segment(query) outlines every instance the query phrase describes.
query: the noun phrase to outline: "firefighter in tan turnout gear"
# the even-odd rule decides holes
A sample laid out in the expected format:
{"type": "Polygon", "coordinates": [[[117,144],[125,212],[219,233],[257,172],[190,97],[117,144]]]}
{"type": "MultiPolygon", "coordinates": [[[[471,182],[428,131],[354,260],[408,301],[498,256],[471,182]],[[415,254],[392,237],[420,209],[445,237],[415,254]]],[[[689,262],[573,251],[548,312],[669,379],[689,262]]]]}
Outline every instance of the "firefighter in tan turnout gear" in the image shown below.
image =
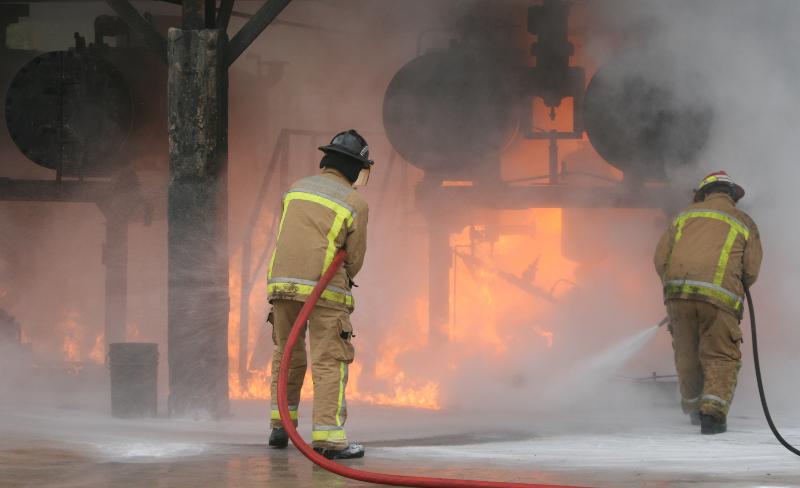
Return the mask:
{"type": "MultiPolygon", "coordinates": [[[[271,433],[268,445],[281,449],[288,445],[288,435],[281,425],[277,402],[277,384],[280,363],[291,328],[303,304],[339,249],[347,251],[346,261],[322,295],[308,322],[314,397],[312,433],[313,448],[330,459],[356,458],[364,455],[364,446],[348,442],[344,427],[347,416],[345,388],[348,380],[348,366],[354,360],[353,335],[350,314],[355,307],[351,290],[354,278],[361,268],[366,250],[367,204],[353,188],[366,184],[372,163],[367,143],[354,129],[336,135],[328,146],[319,147],[325,153],[320,163],[321,173],[295,182],[284,196],[276,246],[268,271],[268,295],[272,308],[273,337],[274,345],[271,392],[271,433]]],[[[293,422],[297,423],[297,411],[307,364],[305,341],[302,336],[292,354],[288,380],[288,403],[293,422]]]]}
{"type": "Polygon", "coordinates": [[[725,433],[727,416],[734,393],[740,367],[742,335],[739,324],[743,314],[744,296],[743,286],[751,287],[757,278],[762,258],[762,251],[759,233],[753,220],[735,206],[745,193],[724,171],[709,174],[695,190],[694,203],[676,217],[661,238],[655,253],[654,264],[663,284],[665,302],[669,317],[683,409],[695,426],[699,423],[703,434],[725,433]]]}

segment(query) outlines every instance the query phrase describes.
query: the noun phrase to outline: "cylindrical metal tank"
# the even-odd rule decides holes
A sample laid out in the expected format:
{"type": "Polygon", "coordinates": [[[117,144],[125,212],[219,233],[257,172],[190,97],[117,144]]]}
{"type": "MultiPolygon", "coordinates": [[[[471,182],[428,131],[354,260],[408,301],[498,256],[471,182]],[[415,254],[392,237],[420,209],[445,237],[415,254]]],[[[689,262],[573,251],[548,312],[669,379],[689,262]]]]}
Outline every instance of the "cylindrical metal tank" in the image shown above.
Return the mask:
{"type": "Polygon", "coordinates": [[[22,153],[32,161],[44,167],[61,171],[62,176],[107,176],[115,172],[125,160],[120,153],[131,129],[133,110],[130,93],[120,73],[109,63],[97,57],[70,51],[53,51],[36,57],[21,68],[10,85],[6,95],[5,117],[9,134],[22,153]]]}
{"type": "Polygon", "coordinates": [[[108,362],[111,380],[111,409],[113,417],[122,418],[153,417],[157,416],[157,388],[158,356],[158,343],[111,343],[109,347],[108,362]]]}
{"type": "Polygon", "coordinates": [[[455,47],[450,49],[431,51],[409,62],[399,70],[389,84],[384,98],[383,119],[386,133],[393,146],[403,158],[425,171],[453,177],[475,166],[492,160],[513,137],[518,126],[521,108],[518,70],[501,50],[455,47]]]}
{"type": "Polygon", "coordinates": [[[600,68],[588,85],[584,105],[584,125],[590,141],[600,156],[629,176],[641,179],[655,180],[664,179],[667,166],[690,164],[697,160],[705,146],[711,131],[714,111],[709,96],[708,86],[699,72],[681,64],[681,60],[662,52],[640,49],[622,53],[600,68]]]}

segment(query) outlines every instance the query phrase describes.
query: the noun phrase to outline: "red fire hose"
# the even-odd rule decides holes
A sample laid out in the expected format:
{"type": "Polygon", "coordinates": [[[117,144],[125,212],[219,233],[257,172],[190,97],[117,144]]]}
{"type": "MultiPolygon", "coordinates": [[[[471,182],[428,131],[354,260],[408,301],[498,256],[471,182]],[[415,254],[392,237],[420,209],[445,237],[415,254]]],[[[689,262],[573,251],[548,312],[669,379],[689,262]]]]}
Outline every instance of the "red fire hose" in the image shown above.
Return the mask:
{"type": "Polygon", "coordinates": [[[561,485],[554,485],[466,480],[408,476],[378,473],[354,469],[345,466],[328,459],[314,451],[300,436],[290,418],[287,397],[288,372],[292,352],[301,333],[303,333],[311,311],[336,272],[345,260],[346,252],[342,249],[337,254],[329,267],[323,275],[299,313],[286,344],[280,367],[278,383],[278,405],[282,423],[290,438],[297,449],[310,460],[326,470],[338,475],[360,481],[379,484],[398,486],[440,488],[450,487],[471,488],[571,488],[561,485]]]}

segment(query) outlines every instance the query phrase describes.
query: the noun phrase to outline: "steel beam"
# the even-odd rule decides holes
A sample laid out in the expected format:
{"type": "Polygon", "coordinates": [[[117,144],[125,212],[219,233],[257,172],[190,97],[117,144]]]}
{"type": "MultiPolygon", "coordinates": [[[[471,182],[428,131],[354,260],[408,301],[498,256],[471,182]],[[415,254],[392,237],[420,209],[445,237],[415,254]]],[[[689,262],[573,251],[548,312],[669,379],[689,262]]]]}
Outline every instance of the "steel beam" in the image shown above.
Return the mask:
{"type": "Polygon", "coordinates": [[[54,180],[17,180],[6,178],[0,178],[0,201],[41,202],[97,203],[107,198],[113,186],[111,182],[85,181],[73,181],[63,180],[59,182],[54,180]]]}
{"type": "Polygon", "coordinates": [[[238,58],[263,31],[283,10],[292,0],[267,0],[264,4],[230,41],[229,45],[227,62],[230,67],[238,58]]]}
{"type": "Polygon", "coordinates": [[[157,31],[154,26],[147,21],[131,4],[128,0],[106,0],[106,2],[114,11],[131,29],[139,34],[145,42],[156,54],[159,58],[166,63],[166,40],[157,31]]]}
{"type": "Polygon", "coordinates": [[[235,0],[221,0],[221,2],[217,14],[216,23],[216,27],[224,31],[227,31],[233,11],[234,4],[235,0]]]}

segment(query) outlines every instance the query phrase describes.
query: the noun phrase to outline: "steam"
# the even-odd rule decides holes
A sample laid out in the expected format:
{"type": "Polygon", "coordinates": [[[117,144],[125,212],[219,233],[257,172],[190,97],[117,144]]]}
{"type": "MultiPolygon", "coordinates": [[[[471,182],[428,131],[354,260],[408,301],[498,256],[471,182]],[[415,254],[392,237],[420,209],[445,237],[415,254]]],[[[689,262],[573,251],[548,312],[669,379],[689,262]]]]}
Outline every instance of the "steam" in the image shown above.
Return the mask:
{"type": "MultiPolygon", "coordinates": [[[[760,343],[774,404],[785,405],[797,399],[792,376],[785,375],[796,361],[800,336],[794,326],[799,310],[793,295],[794,283],[800,264],[796,252],[800,235],[791,223],[796,215],[795,182],[798,176],[796,131],[798,126],[800,98],[796,85],[800,62],[792,53],[797,50],[800,40],[795,34],[800,8],[795,2],[784,2],[711,1],[639,2],[628,1],[596,3],[592,8],[612,32],[626,32],[634,40],[654,45],[671,53],[681,65],[701,73],[711,88],[710,98],[715,114],[711,137],[699,162],[689,168],[674,168],[669,172],[671,184],[676,188],[689,189],[706,173],[723,168],[746,188],[747,196],[738,205],[753,217],[759,227],[766,252],[761,276],[753,291],[763,339],[760,343]]],[[[745,356],[734,411],[755,405],[751,357],[744,343],[745,356]]],[[[604,57],[612,47],[596,38],[590,48],[599,57],[604,57]]],[[[687,86],[677,84],[677,95],[691,101],[695,95],[687,86]]]]}
{"type": "MultiPolygon", "coordinates": [[[[528,46],[534,39],[524,31],[526,2],[462,2],[354,2],[346,7],[326,2],[293,2],[285,17],[337,28],[318,32],[271,26],[237,64],[231,74],[230,241],[232,276],[239,270],[241,244],[262,178],[284,128],[310,130],[315,134],[291,136],[286,174],[273,178],[253,239],[254,250],[269,248],[273,238],[272,222],[286,183],[317,171],[319,145],[339,130],[355,127],[366,136],[377,163],[364,195],[371,205],[369,252],[356,294],[356,365],[350,373],[353,397],[391,404],[399,397],[436,396],[435,405],[448,409],[534,412],[546,408],[540,392],[564,383],[575,366],[639,333],[663,316],[659,285],[650,261],[657,237],[666,224],[659,211],[593,209],[561,212],[563,228],[546,230],[554,222],[549,212],[534,210],[514,214],[512,224],[523,222],[528,236],[512,235],[494,250],[487,242],[476,245],[475,256],[519,277],[539,255],[542,272],[531,282],[547,291],[561,277],[575,284],[556,289],[556,305],[537,300],[496,277],[472,275],[460,263],[458,289],[468,291],[449,344],[432,344],[426,310],[428,270],[426,209],[414,205],[414,189],[423,173],[393,154],[381,124],[383,94],[392,76],[422,48],[447,45],[447,35],[421,32],[458,32],[485,18],[492,29],[509,29],[498,39],[529,65],[528,46]],[[490,287],[493,303],[479,300],[482,285],[490,287]],[[561,230],[567,247],[586,253],[579,256],[561,248],[561,230]]],[[[576,62],[595,70],[627,43],[657,46],[670,54],[682,70],[700,72],[709,86],[714,118],[711,135],[697,165],[668,168],[670,184],[686,193],[706,171],[725,169],[749,192],[741,206],[758,222],[767,252],[762,275],[754,290],[762,330],[763,364],[777,406],[797,399],[790,379],[778,372],[792,370],[800,340],[794,324],[799,311],[794,276],[800,275],[800,232],[795,231],[794,189],[800,170],[795,161],[798,119],[799,38],[794,34],[800,7],[790,1],[707,0],[688,2],[602,1],[575,5],[576,62]]],[[[102,333],[103,217],[91,206],[0,204],[3,227],[0,305],[18,318],[35,351],[53,361],[63,359],[63,342],[51,332],[74,311],[87,332],[77,336],[84,359],[93,356],[98,335],[102,333]]],[[[167,170],[164,155],[154,148],[150,157],[136,163],[156,204],[156,222],[150,226],[133,225],[130,246],[129,327],[137,326],[139,340],[159,342],[166,357],[166,224],[163,211],[167,170]]],[[[257,269],[248,325],[253,342],[250,353],[258,382],[267,383],[271,340],[263,319],[267,312],[263,267],[257,269]]],[[[546,168],[546,143],[516,139],[502,157],[503,178],[542,174],[546,168]]],[[[661,332],[621,367],[626,376],[673,373],[668,334],[661,332]]],[[[563,142],[561,158],[605,177],[616,175],[585,141],[563,142]]],[[[755,404],[747,353],[733,413],[755,404]]],[[[44,37],[42,49],[66,49],[73,30],[91,31],[84,22],[44,37]]],[[[0,176],[52,177],[28,162],[13,160],[0,176]]],[[[238,350],[238,285],[231,279],[231,352],[238,350]]],[[[694,104],[697,94],[676,76],[676,96],[694,104]]],[[[585,398],[598,392],[579,384],[559,400],[585,398]]],[[[108,12],[93,3],[73,12],[81,19],[108,12]]],[[[55,15],[34,4],[35,28],[55,15]]],[[[469,216],[484,222],[500,219],[500,212],[481,211],[469,216]]],[[[145,3],[142,9],[175,14],[173,7],[145,3]]],[[[631,391],[624,399],[648,405],[641,392],[631,391]]],[[[106,402],[103,378],[97,376],[98,401],[106,402]]],[[[470,232],[463,226],[453,231],[453,243],[470,232]]],[[[166,384],[164,358],[160,384],[166,384]]],[[[575,176],[568,183],[585,183],[575,176]]]]}

